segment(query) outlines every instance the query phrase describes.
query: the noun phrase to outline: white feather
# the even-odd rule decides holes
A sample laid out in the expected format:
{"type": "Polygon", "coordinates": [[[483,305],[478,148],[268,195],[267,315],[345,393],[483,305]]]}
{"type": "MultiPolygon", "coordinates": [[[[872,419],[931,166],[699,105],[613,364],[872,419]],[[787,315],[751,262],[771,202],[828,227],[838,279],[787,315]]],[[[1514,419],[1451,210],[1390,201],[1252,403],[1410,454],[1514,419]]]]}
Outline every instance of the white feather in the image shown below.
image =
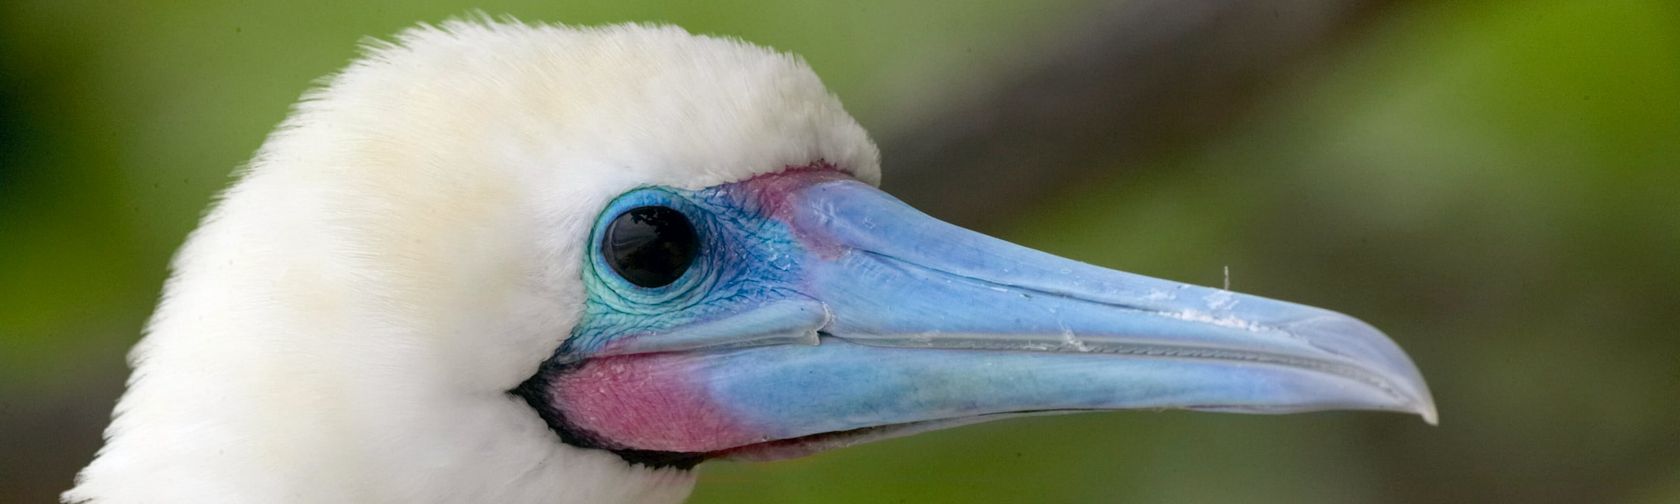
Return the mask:
{"type": "Polygon", "coordinates": [[[611,198],[638,185],[705,187],[821,160],[874,184],[879,177],[877,149],[800,59],[734,40],[694,36],[674,27],[627,25],[591,29],[458,20],[407,30],[392,43],[379,43],[322,88],[309,93],[177,254],[162,303],[130,358],[134,371],[106,435],[108,442],[64,499],[99,503],[672,502],[685,498],[693,482],[690,472],[633,467],[610,453],[564,446],[526,404],[508,394],[557,347],[581,314],[579,267],[590,224],[611,198]]]}

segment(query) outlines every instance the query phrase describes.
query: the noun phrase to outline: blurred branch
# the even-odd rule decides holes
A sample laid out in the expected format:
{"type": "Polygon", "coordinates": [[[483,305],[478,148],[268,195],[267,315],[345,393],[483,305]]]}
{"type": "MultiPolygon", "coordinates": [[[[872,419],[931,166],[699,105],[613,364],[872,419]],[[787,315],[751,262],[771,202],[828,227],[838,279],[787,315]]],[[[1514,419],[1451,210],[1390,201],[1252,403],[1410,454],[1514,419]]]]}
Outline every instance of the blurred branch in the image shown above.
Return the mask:
{"type": "Polygon", "coordinates": [[[1070,36],[1058,31],[1059,46],[1036,52],[1013,75],[992,79],[997,85],[930,115],[906,121],[882,139],[883,162],[891,167],[883,184],[914,206],[959,225],[977,226],[1023,209],[1066,185],[1090,182],[1093,170],[1107,169],[1217,134],[1242,116],[1262,95],[1342,36],[1360,27],[1390,2],[1380,0],[1344,1],[1235,2],[1208,0],[1144,0],[1125,2],[1100,10],[1070,36]]]}

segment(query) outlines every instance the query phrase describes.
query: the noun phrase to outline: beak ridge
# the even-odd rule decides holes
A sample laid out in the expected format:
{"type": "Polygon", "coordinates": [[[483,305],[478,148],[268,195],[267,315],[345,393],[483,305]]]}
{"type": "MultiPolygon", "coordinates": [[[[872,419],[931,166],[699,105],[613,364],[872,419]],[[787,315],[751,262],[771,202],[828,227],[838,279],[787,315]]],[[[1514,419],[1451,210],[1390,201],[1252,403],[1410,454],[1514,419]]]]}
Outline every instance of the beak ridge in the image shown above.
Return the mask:
{"type": "Polygon", "coordinates": [[[804,234],[847,252],[811,268],[811,295],[827,305],[835,316],[823,333],[867,346],[1108,355],[1116,359],[1141,358],[1226,362],[1296,368],[1361,384],[1376,396],[1362,404],[1314,403],[1311,408],[1260,401],[1254,404],[1210,405],[1206,408],[1246,411],[1351,408],[1413,412],[1432,424],[1437,420],[1433,401],[1417,368],[1397,345],[1370,324],[1329,310],[1101,268],[1022,247],[933,219],[872,187],[854,181],[838,180],[811,185],[790,223],[804,234]]]}

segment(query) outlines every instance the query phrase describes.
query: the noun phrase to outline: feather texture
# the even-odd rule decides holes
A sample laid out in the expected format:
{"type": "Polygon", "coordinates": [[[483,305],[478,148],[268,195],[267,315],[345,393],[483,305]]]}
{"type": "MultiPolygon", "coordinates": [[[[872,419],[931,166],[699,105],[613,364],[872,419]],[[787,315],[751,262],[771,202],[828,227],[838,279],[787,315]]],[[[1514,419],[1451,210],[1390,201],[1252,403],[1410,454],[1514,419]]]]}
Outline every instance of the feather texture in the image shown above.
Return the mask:
{"type": "Polygon", "coordinates": [[[800,59],[734,40],[691,35],[675,27],[635,25],[586,28],[472,20],[412,28],[389,42],[372,43],[361,58],[304,98],[178,252],[162,301],[130,359],[134,370],[98,457],[80,475],[65,501],[102,503],[671,502],[683,500],[694,483],[690,472],[632,467],[613,454],[563,445],[524,402],[507,394],[561,343],[581,313],[580,265],[590,223],[613,196],[643,184],[697,189],[820,160],[874,184],[880,177],[874,144],[800,59]]]}

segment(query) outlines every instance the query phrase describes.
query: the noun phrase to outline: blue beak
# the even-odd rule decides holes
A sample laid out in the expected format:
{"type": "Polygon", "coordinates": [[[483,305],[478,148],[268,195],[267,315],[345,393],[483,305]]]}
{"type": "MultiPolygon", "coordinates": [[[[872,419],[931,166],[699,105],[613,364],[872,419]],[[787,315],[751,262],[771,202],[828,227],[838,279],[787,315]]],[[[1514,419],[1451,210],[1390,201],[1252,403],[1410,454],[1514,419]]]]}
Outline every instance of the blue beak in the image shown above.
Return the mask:
{"type": "Polygon", "coordinates": [[[774,181],[749,181],[694,201],[731,205],[764,220],[754,236],[783,236],[730,255],[738,259],[771,257],[727,274],[769,286],[730,296],[729,307],[592,348],[574,347],[550,385],[550,396],[572,425],[608,447],[758,459],[789,457],[859,442],[1015,415],[1094,410],[1175,409],[1254,413],[1350,409],[1415,413],[1434,424],[1436,409],[1419,371],[1400,348],[1380,332],[1359,320],[1328,310],[1104,269],[1017,246],[936,220],[864,183],[832,175],[794,173],[774,181]]]}

